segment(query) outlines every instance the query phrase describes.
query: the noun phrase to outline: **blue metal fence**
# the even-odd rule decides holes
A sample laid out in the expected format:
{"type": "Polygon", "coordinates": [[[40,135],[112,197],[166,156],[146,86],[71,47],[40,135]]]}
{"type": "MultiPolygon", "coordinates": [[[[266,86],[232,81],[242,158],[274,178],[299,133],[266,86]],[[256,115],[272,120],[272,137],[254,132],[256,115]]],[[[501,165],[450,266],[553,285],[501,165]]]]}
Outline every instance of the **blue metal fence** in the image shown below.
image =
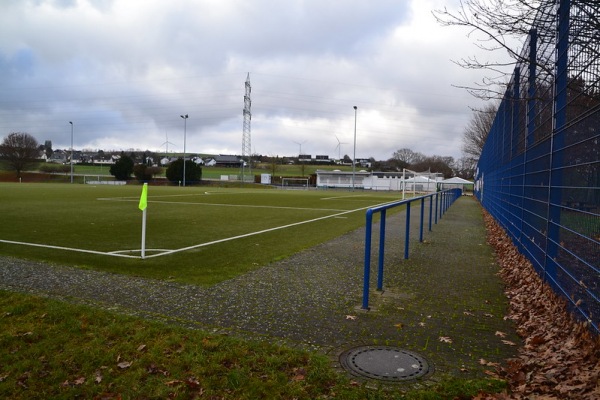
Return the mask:
{"type": "Polygon", "coordinates": [[[479,160],[476,176],[475,193],[484,207],[503,226],[519,249],[531,262],[538,273],[561,295],[569,301],[576,316],[600,333],[600,28],[598,20],[600,5],[598,1],[556,0],[555,8],[539,12],[522,54],[523,60],[517,66],[501,103],[479,160]]]}
{"type": "Polygon", "coordinates": [[[404,205],[406,206],[405,232],[404,245],[404,259],[408,259],[409,255],[411,212],[411,203],[418,203],[420,206],[419,237],[419,242],[423,242],[424,227],[425,205],[426,200],[429,199],[428,224],[429,231],[432,231],[432,223],[436,224],[453,202],[462,195],[462,189],[450,189],[410,199],[390,203],[376,207],[368,209],[366,213],[365,244],[364,269],[363,296],[362,309],[368,310],[371,267],[372,239],[372,234],[373,216],[380,213],[380,225],[378,263],[377,290],[383,290],[384,268],[384,261],[386,234],[386,218],[387,210],[404,205]]]}

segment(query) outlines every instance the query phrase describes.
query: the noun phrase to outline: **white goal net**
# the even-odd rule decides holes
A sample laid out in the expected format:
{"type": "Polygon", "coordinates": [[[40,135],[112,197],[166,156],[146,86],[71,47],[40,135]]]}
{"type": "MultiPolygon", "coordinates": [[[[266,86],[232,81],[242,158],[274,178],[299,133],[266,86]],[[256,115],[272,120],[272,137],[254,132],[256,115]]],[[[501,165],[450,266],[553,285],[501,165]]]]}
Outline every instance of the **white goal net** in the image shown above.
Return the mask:
{"type": "Polygon", "coordinates": [[[281,185],[282,188],[289,189],[301,189],[308,190],[309,186],[309,178],[282,178],[281,185]]]}

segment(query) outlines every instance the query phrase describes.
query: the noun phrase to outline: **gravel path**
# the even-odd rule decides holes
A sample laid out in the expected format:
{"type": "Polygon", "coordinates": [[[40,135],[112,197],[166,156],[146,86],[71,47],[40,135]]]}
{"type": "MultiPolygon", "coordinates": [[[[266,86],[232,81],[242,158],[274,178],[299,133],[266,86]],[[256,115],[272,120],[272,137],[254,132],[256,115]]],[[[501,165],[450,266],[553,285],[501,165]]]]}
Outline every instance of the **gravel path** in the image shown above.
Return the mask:
{"type": "MultiPolygon", "coordinates": [[[[126,313],[176,322],[191,327],[279,340],[336,354],[356,344],[380,344],[397,345],[420,353],[434,364],[437,371],[460,374],[461,369],[481,375],[480,358],[498,361],[511,353],[502,347],[493,332],[501,330],[512,334],[510,323],[502,319],[502,311],[505,306],[491,251],[485,243],[485,233],[478,204],[470,199],[460,199],[426,237],[425,244],[411,243],[411,260],[402,260],[403,248],[404,214],[388,217],[388,234],[386,260],[386,292],[372,295],[373,311],[360,311],[362,291],[364,229],[360,229],[239,277],[207,288],[8,258],[0,256],[0,289],[30,293],[89,304],[126,313]],[[439,337],[452,337],[453,343],[441,343],[439,337]]],[[[418,222],[418,212],[411,222],[418,222]]],[[[412,228],[413,236],[419,230],[412,228]]],[[[376,233],[373,242],[376,249],[376,233]]]]}

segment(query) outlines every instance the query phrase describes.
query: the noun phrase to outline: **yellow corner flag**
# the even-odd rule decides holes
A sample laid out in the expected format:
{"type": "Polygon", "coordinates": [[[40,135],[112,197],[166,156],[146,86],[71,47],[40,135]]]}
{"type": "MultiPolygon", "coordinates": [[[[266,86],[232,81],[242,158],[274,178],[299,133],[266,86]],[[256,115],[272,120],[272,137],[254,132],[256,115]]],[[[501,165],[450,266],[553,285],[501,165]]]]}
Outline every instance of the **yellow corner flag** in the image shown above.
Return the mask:
{"type": "Polygon", "coordinates": [[[139,203],[139,209],[143,211],[144,210],[147,208],[147,183],[144,183],[139,203]]]}

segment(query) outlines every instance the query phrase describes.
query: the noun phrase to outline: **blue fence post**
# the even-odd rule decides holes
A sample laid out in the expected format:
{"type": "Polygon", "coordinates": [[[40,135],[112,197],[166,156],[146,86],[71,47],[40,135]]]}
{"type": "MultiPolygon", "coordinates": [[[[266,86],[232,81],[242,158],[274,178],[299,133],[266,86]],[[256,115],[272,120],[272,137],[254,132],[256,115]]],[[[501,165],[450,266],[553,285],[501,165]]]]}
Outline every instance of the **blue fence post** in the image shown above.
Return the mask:
{"type": "Polygon", "coordinates": [[[372,216],[373,212],[370,208],[366,213],[365,245],[364,268],[363,298],[362,309],[368,310],[369,293],[370,273],[371,244],[372,222],[372,216]]]}
{"type": "Polygon", "coordinates": [[[429,198],[430,202],[429,211],[429,223],[428,225],[429,231],[432,231],[432,219],[433,201],[433,196],[435,195],[430,195],[429,198]]]}
{"type": "Polygon", "coordinates": [[[563,157],[565,130],[567,119],[568,86],[569,36],[569,26],[570,0],[560,0],[558,11],[558,35],[556,69],[554,109],[554,128],[552,134],[551,148],[550,177],[548,198],[547,241],[545,263],[545,274],[552,285],[556,288],[557,270],[556,259],[561,241],[560,234],[562,191],[563,157]]]}
{"type": "Polygon", "coordinates": [[[420,227],[419,242],[423,242],[423,238],[424,218],[424,208],[425,200],[424,196],[421,200],[420,217],[420,227]]]}
{"type": "Polygon", "coordinates": [[[409,244],[410,224],[410,208],[411,202],[409,201],[406,205],[406,218],[405,239],[405,244],[404,259],[408,259],[409,257],[409,244]]]}
{"type": "Polygon", "coordinates": [[[439,223],[438,222],[438,201],[439,193],[441,192],[436,192],[435,197],[435,224],[439,223]]]}
{"type": "Polygon", "coordinates": [[[381,211],[380,222],[380,232],[379,255],[378,275],[377,286],[377,290],[382,291],[383,289],[384,260],[385,238],[386,213],[385,208],[381,211]]]}

